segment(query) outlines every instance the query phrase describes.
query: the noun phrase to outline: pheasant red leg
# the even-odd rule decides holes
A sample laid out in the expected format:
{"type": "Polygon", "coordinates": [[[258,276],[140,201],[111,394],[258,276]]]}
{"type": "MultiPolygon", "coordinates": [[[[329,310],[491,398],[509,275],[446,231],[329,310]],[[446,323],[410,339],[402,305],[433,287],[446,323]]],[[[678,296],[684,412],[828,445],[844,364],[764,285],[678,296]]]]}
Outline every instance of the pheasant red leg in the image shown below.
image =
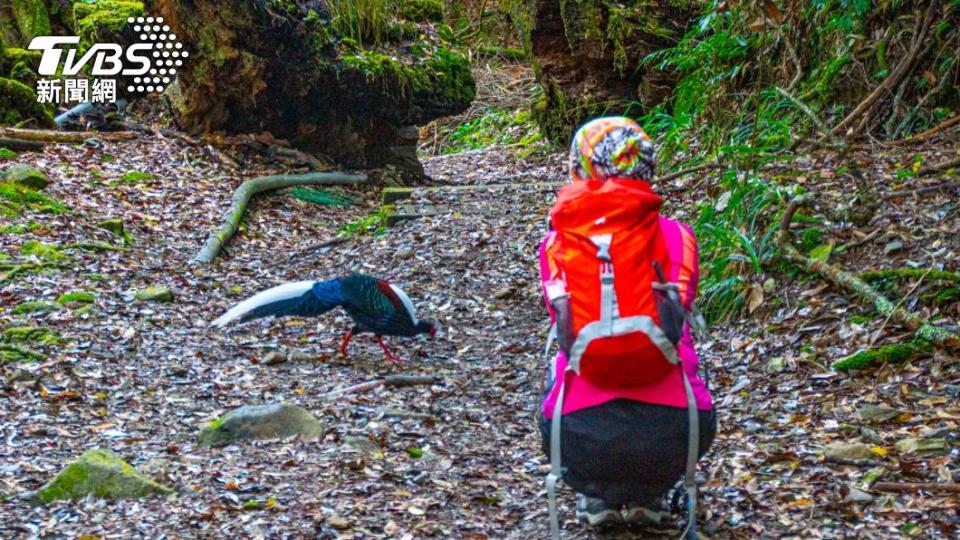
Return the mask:
{"type": "Polygon", "coordinates": [[[339,349],[339,353],[343,356],[347,356],[347,347],[351,339],[353,334],[353,330],[349,330],[345,335],[340,344],[339,349]]]}
{"type": "Polygon", "coordinates": [[[383,341],[382,336],[377,336],[378,343],[379,343],[384,353],[389,361],[394,363],[398,363],[402,361],[402,360],[391,352],[383,341]]]}

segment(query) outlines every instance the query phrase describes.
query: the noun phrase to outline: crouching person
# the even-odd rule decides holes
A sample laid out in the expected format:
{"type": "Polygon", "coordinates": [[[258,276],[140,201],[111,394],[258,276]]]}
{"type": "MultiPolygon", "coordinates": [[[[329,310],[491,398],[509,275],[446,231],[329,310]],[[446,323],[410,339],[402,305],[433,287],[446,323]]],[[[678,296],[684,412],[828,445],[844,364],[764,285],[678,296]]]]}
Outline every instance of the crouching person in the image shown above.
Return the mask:
{"type": "Polygon", "coordinates": [[[695,535],[695,466],[712,442],[716,426],[711,397],[698,372],[698,359],[693,345],[688,317],[696,292],[698,277],[697,244],[690,227],[659,215],[662,200],[649,185],[655,171],[654,149],[649,138],[635,122],[626,118],[600,118],[580,127],[571,145],[570,168],[572,183],[562,188],[550,213],[552,230],[540,245],[541,280],[559,351],[548,367],[539,425],[551,469],[547,481],[553,537],[560,535],[553,487],[560,478],[575,490],[577,519],[594,526],[641,522],[658,510],[670,489],[683,477],[687,496],[689,534],[695,535]]]}

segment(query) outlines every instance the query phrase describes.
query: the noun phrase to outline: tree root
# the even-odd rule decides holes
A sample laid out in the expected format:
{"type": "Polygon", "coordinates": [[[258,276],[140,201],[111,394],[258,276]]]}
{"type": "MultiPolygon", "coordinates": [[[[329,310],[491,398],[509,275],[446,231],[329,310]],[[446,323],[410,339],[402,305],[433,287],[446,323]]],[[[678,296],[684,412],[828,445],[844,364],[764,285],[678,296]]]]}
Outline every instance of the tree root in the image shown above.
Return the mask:
{"type": "Polygon", "coordinates": [[[873,303],[878,313],[889,318],[914,332],[917,339],[929,342],[935,346],[952,349],[960,347],[960,335],[931,324],[926,320],[897,306],[863,280],[826,262],[810,258],[804,255],[790,243],[789,226],[796,211],[808,201],[808,196],[800,196],[788,205],[781,222],[777,241],[786,259],[811,272],[815,272],[834,285],[850,291],[873,303]]]}
{"type": "Polygon", "coordinates": [[[110,142],[128,141],[139,137],[136,132],[129,131],[107,132],[78,132],[8,128],[0,128],[0,136],[16,139],[46,143],[81,143],[90,138],[94,138],[110,142]]]}
{"type": "Polygon", "coordinates": [[[832,366],[835,370],[844,371],[860,370],[888,363],[902,363],[931,354],[933,348],[928,342],[916,341],[909,343],[885,345],[872,349],[861,351],[834,362],[832,366]]]}
{"type": "Polygon", "coordinates": [[[230,208],[224,218],[224,224],[210,233],[203,247],[191,261],[191,264],[209,263],[217,256],[222,248],[238,230],[249,201],[256,194],[294,186],[305,185],[357,184],[367,182],[367,175],[354,175],[338,172],[312,173],[298,175],[281,175],[261,177],[245,181],[235,190],[230,208]]]}

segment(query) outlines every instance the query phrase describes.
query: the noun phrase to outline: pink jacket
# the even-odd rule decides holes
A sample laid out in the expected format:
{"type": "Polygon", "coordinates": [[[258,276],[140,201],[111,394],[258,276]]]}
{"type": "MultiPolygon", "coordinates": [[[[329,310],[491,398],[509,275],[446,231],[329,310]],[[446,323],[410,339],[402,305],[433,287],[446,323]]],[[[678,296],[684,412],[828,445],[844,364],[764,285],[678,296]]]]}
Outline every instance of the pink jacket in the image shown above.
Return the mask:
{"type": "MultiPolygon", "coordinates": [[[[576,376],[570,377],[564,403],[563,414],[598,405],[619,398],[686,409],[687,403],[679,365],[674,371],[658,383],[641,387],[611,390],[599,388],[576,376]]],[[[660,224],[671,260],[669,281],[681,284],[681,297],[688,309],[696,296],[699,273],[697,245],[694,234],[688,225],[660,216],[660,224]]],[[[692,339],[689,324],[687,324],[678,346],[678,352],[691,383],[699,410],[713,410],[711,397],[698,372],[699,361],[692,339]]],[[[547,418],[552,418],[559,389],[558,381],[566,368],[567,360],[562,350],[555,356],[553,378],[554,384],[542,405],[543,414],[547,418]]],[[[542,240],[539,251],[542,283],[561,278],[549,255],[554,239],[552,231],[542,240]]],[[[547,301],[552,323],[556,315],[547,301]]]]}

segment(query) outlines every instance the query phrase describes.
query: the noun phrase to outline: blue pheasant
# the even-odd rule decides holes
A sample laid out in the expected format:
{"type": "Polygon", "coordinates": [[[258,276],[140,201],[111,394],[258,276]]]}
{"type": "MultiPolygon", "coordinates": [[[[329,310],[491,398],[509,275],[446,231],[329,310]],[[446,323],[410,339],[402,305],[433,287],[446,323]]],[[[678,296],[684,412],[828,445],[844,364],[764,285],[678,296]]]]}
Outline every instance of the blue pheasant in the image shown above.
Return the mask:
{"type": "Polygon", "coordinates": [[[353,335],[366,332],[374,334],[389,361],[396,362],[400,361],[387,347],[382,339],[383,335],[412,337],[423,332],[435,337],[437,327],[435,322],[417,319],[412,302],[405,292],[385,280],[359,274],[350,275],[326,281],[303,281],[284,284],[261,292],[235,306],[210,324],[216,327],[221,328],[236,320],[243,323],[256,318],[290,316],[317,317],[341,305],[351,317],[355,325],[344,337],[339,348],[341,354],[346,355],[348,345],[353,335]]]}

